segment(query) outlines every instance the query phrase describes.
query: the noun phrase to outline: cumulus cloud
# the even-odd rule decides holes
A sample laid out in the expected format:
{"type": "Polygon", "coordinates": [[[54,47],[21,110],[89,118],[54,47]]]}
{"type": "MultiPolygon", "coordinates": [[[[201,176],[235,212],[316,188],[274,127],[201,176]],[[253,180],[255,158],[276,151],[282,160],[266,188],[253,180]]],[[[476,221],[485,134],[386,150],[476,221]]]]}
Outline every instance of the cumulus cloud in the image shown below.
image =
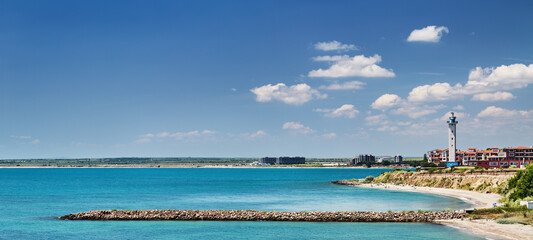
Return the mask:
{"type": "Polygon", "coordinates": [[[403,99],[397,95],[393,94],[384,94],[374,101],[371,105],[372,109],[382,110],[384,111],[390,109],[393,114],[405,115],[411,118],[418,118],[430,114],[437,112],[436,111],[447,106],[443,105],[433,105],[435,106],[428,105],[424,105],[419,102],[408,101],[403,99]]]}
{"type": "Polygon", "coordinates": [[[528,65],[520,64],[513,64],[509,65],[502,65],[498,67],[486,68],[476,67],[475,69],[471,70],[467,82],[464,87],[465,91],[470,92],[473,94],[485,92],[492,92],[496,90],[508,90],[527,87],[528,85],[533,83],[533,64],[528,65]]]}
{"type": "Polygon", "coordinates": [[[288,86],[283,83],[279,83],[275,85],[270,84],[255,88],[251,90],[256,96],[256,101],[261,102],[267,102],[275,100],[278,101],[293,105],[300,105],[309,101],[313,99],[323,99],[327,98],[327,94],[322,94],[317,90],[313,89],[308,85],[304,83],[291,86],[288,86]]]}
{"type": "Polygon", "coordinates": [[[340,42],[333,40],[335,41],[325,42],[319,42],[314,45],[315,47],[315,49],[325,51],[344,51],[355,50],[359,50],[355,45],[351,44],[344,44],[340,42]]]}
{"type": "Polygon", "coordinates": [[[477,101],[485,101],[489,102],[494,101],[505,101],[510,100],[515,98],[516,97],[512,94],[508,92],[497,91],[499,92],[491,93],[485,93],[477,94],[472,97],[472,100],[477,101]]]}
{"type": "Polygon", "coordinates": [[[287,122],[285,123],[284,123],[282,128],[283,130],[287,130],[293,133],[306,134],[308,134],[314,132],[310,127],[305,126],[302,124],[298,122],[287,122]]]}
{"type": "Polygon", "coordinates": [[[350,82],[338,83],[332,83],[334,84],[320,86],[320,89],[333,90],[351,90],[362,89],[364,85],[367,85],[365,83],[358,81],[348,81],[350,82]]]}
{"type": "Polygon", "coordinates": [[[314,109],[314,111],[319,112],[323,112],[325,116],[335,118],[341,117],[354,118],[360,112],[356,109],[355,109],[354,105],[349,104],[345,104],[340,107],[336,109],[314,109]]]}
{"type": "Polygon", "coordinates": [[[416,87],[409,93],[408,100],[412,102],[445,101],[455,99],[461,99],[467,95],[474,95],[472,100],[481,101],[503,101],[515,98],[511,93],[499,91],[502,90],[507,90],[523,88],[533,83],[533,63],[528,66],[521,64],[513,64],[511,65],[503,65],[498,67],[486,68],[477,67],[471,70],[469,74],[468,81],[463,85],[459,83],[454,85],[447,83],[435,83],[431,85],[425,85],[416,87]]]}
{"type": "Polygon", "coordinates": [[[463,96],[461,90],[462,86],[459,84],[452,86],[448,83],[436,83],[432,85],[427,85],[419,86],[415,88],[409,93],[408,100],[416,102],[437,101],[441,101],[459,98],[463,96]]]}
{"type": "Polygon", "coordinates": [[[428,26],[424,28],[420,29],[416,29],[412,31],[407,39],[408,42],[439,42],[441,38],[444,34],[449,32],[448,28],[444,26],[439,26],[439,27],[432,25],[434,26],[428,26]]]}
{"type": "Polygon", "coordinates": [[[374,101],[371,105],[372,108],[380,110],[385,110],[398,105],[402,103],[402,99],[397,95],[393,94],[384,94],[374,101]]]}
{"type": "Polygon", "coordinates": [[[335,62],[327,69],[319,69],[310,71],[308,74],[309,77],[329,77],[333,78],[346,77],[394,77],[395,75],[393,71],[388,69],[383,68],[377,65],[377,63],[381,62],[381,56],[377,55],[366,57],[363,55],[358,55],[353,57],[343,56],[327,56],[317,57],[313,59],[316,61],[330,61],[335,62]]]}
{"type": "Polygon", "coordinates": [[[489,106],[480,112],[477,116],[483,118],[517,118],[515,117],[529,118],[533,117],[533,110],[526,111],[522,110],[512,110],[501,108],[494,106],[489,106]]]}

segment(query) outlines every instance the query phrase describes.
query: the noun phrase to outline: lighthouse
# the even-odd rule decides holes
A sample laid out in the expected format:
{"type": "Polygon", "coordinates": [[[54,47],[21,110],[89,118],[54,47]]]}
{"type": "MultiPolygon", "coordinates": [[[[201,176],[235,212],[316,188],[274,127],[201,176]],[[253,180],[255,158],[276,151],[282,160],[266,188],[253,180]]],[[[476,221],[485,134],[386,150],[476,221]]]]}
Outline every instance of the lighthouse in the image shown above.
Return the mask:
{"type": "Polygon", "coordinates": [[[454,112],[451,112],[451,116],[447,122],[449,127],[449,139],[448,158],[447,167],[455,166],[459,164],[456,161],[456,126],[458,122],[456,121],[456,117],[454,116],[454,112]]]}

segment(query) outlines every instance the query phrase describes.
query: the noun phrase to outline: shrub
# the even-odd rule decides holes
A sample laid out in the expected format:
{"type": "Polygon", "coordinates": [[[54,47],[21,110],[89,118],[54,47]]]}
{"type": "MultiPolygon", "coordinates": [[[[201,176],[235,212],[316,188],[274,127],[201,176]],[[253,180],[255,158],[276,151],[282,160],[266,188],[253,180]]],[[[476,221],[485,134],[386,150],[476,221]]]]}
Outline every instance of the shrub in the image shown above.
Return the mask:
{"type": "Polygon", "coordinates": [[[520,222],[514,219],[497,219],[496,222],[500,224],[513,224],[518,223],[520,222]]]}
{"type": "Polygon", "coordinates": [[[367,176],[364,181],[365,183],[369,183],[373,181],[374,179],[374,177],[372,176],[367,176]]]}
{"type": "Polygon", "coordinates": [[[533,165],[529,165],[525,171],[521,171],[517,172],[515,176],[508,181],[508,185],[507,190],[509,191],[513,189],[515,190],[509,195],[509,199],[516,200],[528,197],[533,196],[533,165]]]}

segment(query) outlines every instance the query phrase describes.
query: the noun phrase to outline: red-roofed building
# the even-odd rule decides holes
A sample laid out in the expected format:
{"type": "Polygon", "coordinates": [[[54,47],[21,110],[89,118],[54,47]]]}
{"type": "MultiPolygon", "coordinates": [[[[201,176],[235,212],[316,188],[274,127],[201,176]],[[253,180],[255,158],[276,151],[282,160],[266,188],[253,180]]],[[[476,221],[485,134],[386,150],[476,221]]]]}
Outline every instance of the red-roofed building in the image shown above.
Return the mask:
{"type": "MultiPolygon", "coordinates": [[[[489,148],[485,150],[479,150],[475,148],[469,148],[465,151],[456,150],[456,161],[463,166],[479,166],[485,168],[503,168],[516,167],[518,168],[527,166],[533,162],[533,147],[527,147],[522,146],[518,147],[508,147],[503,149],[496,147],[489,148]]],[[[428,157],[428,161],[437,164],[448,161],[447,155],[449,149],[442,150],[438,148],[427,153],[428,157]]]]}

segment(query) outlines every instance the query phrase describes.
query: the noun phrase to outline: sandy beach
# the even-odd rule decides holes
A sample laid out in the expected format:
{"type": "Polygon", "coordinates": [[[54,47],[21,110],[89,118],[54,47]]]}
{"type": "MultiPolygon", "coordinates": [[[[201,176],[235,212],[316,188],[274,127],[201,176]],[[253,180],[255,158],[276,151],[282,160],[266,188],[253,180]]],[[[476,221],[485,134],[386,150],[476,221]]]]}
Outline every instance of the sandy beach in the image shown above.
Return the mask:
{"type": "MultiPolygon", "coordinates": [[[[501,224],[497,223],[493,220],[479,220],[457,219],[455,220],[438,220],[437,223],[460,229],[462,231],[475,234],[490,239],[524,239],[533,240],[533,226],[518,224],[501,224]]],[[[425,187],[407,186],[387,184],[362,184],[358,187],[376,188],[390,190],[428,193],[454,197],[473,204],[475,208],[491,208],[493,203],[497,203],[502,197],[501,195],[489,193],[481,193],[472,191],[452,189],[436,188],[425,187]]]]}
{"type": "Polygon", "coordinates": [[[464,220],[456,219],[454,220],[436,220],[437,223],[460,229],[460,230],[478,235],[484,237],[488,239],[505,239],[528,240],[533,240],[533,226],[529,225],[515,224],[500,224],[492,220],[481,219],[479,220],[464,220]]]}

